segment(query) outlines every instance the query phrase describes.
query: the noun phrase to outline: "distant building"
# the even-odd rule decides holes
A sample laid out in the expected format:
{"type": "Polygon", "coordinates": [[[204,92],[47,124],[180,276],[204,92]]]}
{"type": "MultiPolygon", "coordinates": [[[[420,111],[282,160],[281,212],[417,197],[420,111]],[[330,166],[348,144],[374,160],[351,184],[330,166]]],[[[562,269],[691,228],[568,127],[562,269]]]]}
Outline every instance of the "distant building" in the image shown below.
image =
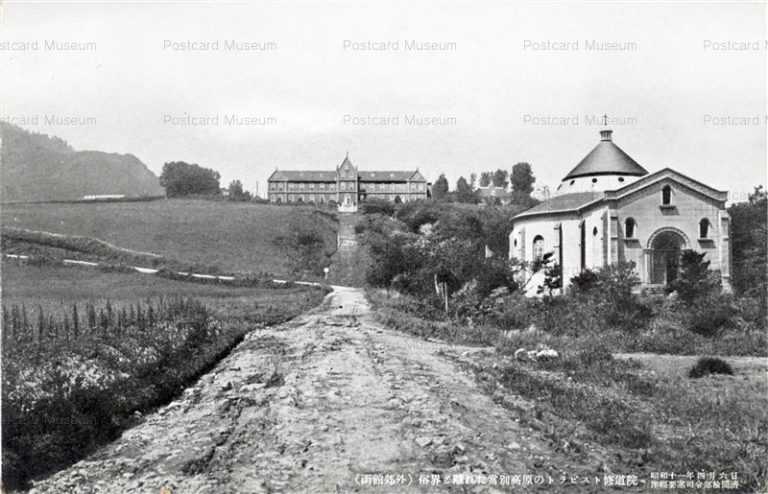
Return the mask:
{"type": "Polygon", "coordinates": [[[383,199],[395,202],[404,202],[428,198],[428,183],[418,170],[406,171],[359,171],[352,163],[347,155],[335,171],[299,171],[275,170],[268,180],[268,200],[273,203],[285,203],[310,202],[318,204],[336,202],[341,210],[353,211],[361,201],[371,198],[383,199]]]}
{"type": "MultiPolygon", "coordinates": [[[[571,277],[587,269],[592,270],[625,261],[634,261],[643,287],[666,286],[678,276],[681,250],[690,249],[705,253],[711,269],[719,271],[724,289],[730,288],[731,245],[729,236],[730,222],[725,206],[728,192],[715,189],[669,168],[650,173],[612,142],[612,130],[600,131],[601,141],[577,166],[566,175],[551,198],[515,216],[509,239],[511,257],[534,263],[548,253],[562,269],[564,286],[568,285],[571,277]]],[[[543,273],[539,271],[529,285],[531,294],[543,281],[543,273]]]]}
{"type": "Polygon", "coordinates": [[[512,192],[502,187],[498,187],[492,184],[491,185],[478,187],[477,191],[477,195],[480,200],[486,203],[507,205],[511,203],[513,194],[512,192]]]}

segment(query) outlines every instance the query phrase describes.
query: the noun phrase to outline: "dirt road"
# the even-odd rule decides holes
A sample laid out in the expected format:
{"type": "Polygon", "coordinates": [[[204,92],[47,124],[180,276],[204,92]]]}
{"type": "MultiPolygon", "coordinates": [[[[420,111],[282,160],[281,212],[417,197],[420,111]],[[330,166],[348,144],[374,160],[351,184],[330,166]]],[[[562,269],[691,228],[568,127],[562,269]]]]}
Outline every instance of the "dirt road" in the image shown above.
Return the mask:
{"type": "MultiPolygon", "coordinates": [[[[367,304],[360,290],[339,288],[317,309],[282,326],[254,332],[224,360],[175,401],[148,416],[114,442],[83,461],[34,486],[34,492],[145,492],[149,493],[316,492],[521,492],[536,488],[523,483],[533,483],[547,491],[556,491],[562,473],[574,474],[566,458],[559,458],[541,431],[522,426],[514,412],[499,405],[479,388],[473,377],[460,371],[456,361],[480,350],[424,341],[379,327],[372,319],[367,304]]],[[[571,486],[566,492],[580,492],[571,486]]]]}

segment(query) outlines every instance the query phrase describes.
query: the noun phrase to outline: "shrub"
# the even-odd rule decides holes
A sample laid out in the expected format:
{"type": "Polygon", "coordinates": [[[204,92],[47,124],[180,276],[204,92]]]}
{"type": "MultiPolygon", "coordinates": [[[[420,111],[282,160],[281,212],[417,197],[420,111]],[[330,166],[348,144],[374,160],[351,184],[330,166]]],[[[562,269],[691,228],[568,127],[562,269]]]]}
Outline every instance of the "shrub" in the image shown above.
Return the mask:
{"type": "Polygon", "coordinates": [[[510,292],[514,292],[518,287],[515,277],[517,274],[515,267],[505,259],[495,257],[487,259],[480,265],[475,278],[477,282],[476,288],[478,296],[483,299],[496,289],[503,287],[507,288],[510,292]]]}
{"type": "Polygon", "coordinates": [[[532,313],[532,307],[540,302],[539,300],[526,297],[521,291],[516,291],[497,300],[486,302],[486,323],[497,326],[503,330],[508,330],[526,328],[535,320],[532,313]]]}
{"type": "Polygon", "coordinates": [[[733,302],[732,297],[728,295],[714,294],[710,293],[708,296],[697,299],[689,305],[680,309],[686,311],[688,318],[688,329],[693,332],[708,337],[715,336],[725,328],[731,325],[733,319],[737,312],[737,309],[733,302]]]}
{"type": "Polygon", "coordinates": [[[725,361],[721,359],[712,357],[702,357],[697,362],[690,370],[688,374],[689,378],[699,378],[711,374],[720,374],[733,375],[734,373],[730,365],[725,361]]]}
{"type": "Polygon", "coordinates": [[[534,324],[542,330],[557,335],[581,336],[601,330],[601,316],[598,305],[591,299],[587,297],[578,297],[568,296],[566,297],[546,297],[539,303],[534,304],[530,307],[534,316],[534,324]]]}
{"type": "Polygon", "coordinates": [[[574,276],[570,279],[572,290],[576,292],[587,292],[596,287],[599,281],[597,273],[586,268],[585,270],[574,276]]]}
{"type": "Polygon", "coordinates": [[[389,201],[381,199],[372,198],[362,201],[360,209],[362,213],[367,215],[372,214],[379,214],[389,216],[394,216],[396,209],[395,204],[389,201]]]}

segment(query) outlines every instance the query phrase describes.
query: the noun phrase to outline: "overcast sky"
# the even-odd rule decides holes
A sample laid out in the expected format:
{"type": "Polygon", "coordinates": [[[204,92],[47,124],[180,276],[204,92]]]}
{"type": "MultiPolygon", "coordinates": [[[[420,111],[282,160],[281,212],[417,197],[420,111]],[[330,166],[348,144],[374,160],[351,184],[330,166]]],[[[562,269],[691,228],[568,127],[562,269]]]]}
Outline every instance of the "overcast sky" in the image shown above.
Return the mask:
{"type": "Polygon", "coordinates": [[[615,3],[405,2],[267,2],[246,3],[168,2],[152,5],[135,2],[103,3],[4,3],[0,30],[0,116],[33,131],[61,136],[77,148],[135,154],[159,175],[165,161],[185,160],[221,171],[223,185],[238,177],[248,189],[264,191],[266,178],[275,169],[332,169],[348,154],[362,170],[419,168],[431,182],[443,171],[454,184],[458,176],[530,161],[539,185],[554,186],[599,141],[597,117],[606,113],[613,121],[614,141],[651,172],[669,166],[742,199],[756,184],[766,183],[766,6],[762,3],[722,4],[615,3]]]}

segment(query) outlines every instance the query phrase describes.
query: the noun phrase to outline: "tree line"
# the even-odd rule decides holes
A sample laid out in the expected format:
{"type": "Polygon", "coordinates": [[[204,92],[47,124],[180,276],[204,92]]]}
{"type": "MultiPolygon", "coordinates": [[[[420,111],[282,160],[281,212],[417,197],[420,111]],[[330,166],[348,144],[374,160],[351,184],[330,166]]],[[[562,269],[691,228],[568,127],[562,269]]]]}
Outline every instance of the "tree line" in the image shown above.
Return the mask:
{"type": "MultiPolygon", "coordinates": [[[[220,173],[210,168],[206,168],[196,164],[191,164],[181,161],[165,162],[159,183],[166,189],[166,194],[168,198],[197,196],[220,197],[224,195],[220,185],[220,173]]],[[[226,197],[233,201],[250,201],[255,198],[251,192],[244,190],[241,180],[232,180],[226,191],[226,197]]]]}
{"type": "Polygon", "coordinates": [[[511,172],[502,168],[492,171],[481,172],[479,176],[475,173],[471,173],[468,180],[463,176],[459,177],[453,190],[451,190],[445,174],[441,174],[432,186],[432,198],[438,201],[444,201],[476,204],[484,201],[496,203],[500,202],[500,198],[492,196],[483,197],[481,190],[491,186],[504,192],[509,192],[509,202],[530,207],[537,202],[531,195],[534,189],[535,177],[530,164],[526,162],[519,162],[513,166],[511,172]]]}

